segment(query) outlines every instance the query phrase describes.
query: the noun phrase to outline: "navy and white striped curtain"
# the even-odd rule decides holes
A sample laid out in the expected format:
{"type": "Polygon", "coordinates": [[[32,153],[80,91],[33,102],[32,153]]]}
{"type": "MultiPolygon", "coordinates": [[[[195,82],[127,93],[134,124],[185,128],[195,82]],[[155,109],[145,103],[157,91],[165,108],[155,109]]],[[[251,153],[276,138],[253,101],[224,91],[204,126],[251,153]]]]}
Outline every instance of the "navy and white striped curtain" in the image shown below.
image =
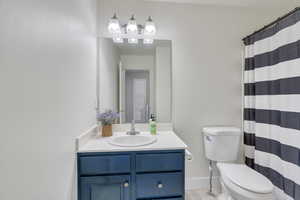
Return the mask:
{"type": "Polygon", "coordinates": [[[283,200],[295,199],[300,200],[300,11],[298,10],[271,27],[248,37],[244,41],[246,46],[245,55],[245,63],[244,86],[245,90],[244,109],[244,137],[246,164],[264,175],[271,180],[275,187],[275,192],[278,199],[283,200]]]}

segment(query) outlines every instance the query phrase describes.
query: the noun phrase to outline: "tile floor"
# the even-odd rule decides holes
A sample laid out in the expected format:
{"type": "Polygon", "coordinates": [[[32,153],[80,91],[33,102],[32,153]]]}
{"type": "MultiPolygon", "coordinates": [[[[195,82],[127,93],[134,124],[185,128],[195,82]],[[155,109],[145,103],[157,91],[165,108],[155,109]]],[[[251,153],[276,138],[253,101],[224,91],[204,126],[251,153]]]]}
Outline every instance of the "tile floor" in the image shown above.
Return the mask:
{"type": "MultiPolygon", "coordinates": [[[[188,190],[186,193],[186,200],[219,200],[215,197],[209,196],[207,193],[208,189],[196,189],[194,190],[188,190]]],[[[217,190],[217,194],[219,193],[217,190]]]]}
{"type": "Polygon", "coordinates": [[[207,194],[207,189],[199,189],[195,190],[190,190],[186,192],[186,200],[215,200],[217,199],[212,197],[208,195],[207,194]]]}

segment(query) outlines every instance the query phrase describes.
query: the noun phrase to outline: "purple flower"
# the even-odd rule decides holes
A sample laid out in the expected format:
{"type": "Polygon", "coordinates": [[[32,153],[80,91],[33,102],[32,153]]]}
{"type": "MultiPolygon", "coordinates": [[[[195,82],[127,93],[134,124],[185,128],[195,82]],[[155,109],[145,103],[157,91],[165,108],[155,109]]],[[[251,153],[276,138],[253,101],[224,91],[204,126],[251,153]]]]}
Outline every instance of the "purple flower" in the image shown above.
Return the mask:
{"type": "Polygon", "coordinates": [[[118,112],[115,112],[111,110],[106,110],[106,111],[102,113],[98,113],[97,116],[97,120],[100,121],[101,121],[102,125],[109,125],[113,124],[115,120],[117,120],[120,116],[118,112]]]}

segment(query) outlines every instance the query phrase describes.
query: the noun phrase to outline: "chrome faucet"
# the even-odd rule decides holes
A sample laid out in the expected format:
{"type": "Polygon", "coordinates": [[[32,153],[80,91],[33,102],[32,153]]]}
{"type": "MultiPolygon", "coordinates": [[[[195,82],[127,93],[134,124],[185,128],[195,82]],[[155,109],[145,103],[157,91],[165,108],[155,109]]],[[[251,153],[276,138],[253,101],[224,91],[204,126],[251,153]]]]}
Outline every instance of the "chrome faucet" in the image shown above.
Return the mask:
{"type": "Polygon", "coordinates": [[[140,132],[135,130],[135,120],[132,120],[131,126],[131,130],[127,132],[128,135],[132,135],[133,136],[139,134],[140,134],[140,132]]]}

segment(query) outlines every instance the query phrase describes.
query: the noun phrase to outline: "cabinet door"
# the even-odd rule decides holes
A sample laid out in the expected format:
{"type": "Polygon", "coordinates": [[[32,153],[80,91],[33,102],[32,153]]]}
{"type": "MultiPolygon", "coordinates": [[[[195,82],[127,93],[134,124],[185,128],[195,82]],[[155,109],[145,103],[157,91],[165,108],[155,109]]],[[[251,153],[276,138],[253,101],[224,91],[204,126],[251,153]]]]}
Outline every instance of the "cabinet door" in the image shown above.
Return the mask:
{"type": "Polygon", "coordinates": [[[110,176],[88,177],[81,177],[80,180],[79,197],[81,198],[78,200],[130,200],[130,176],[126,175],[121,175],[123,176],[110,176]]]}

